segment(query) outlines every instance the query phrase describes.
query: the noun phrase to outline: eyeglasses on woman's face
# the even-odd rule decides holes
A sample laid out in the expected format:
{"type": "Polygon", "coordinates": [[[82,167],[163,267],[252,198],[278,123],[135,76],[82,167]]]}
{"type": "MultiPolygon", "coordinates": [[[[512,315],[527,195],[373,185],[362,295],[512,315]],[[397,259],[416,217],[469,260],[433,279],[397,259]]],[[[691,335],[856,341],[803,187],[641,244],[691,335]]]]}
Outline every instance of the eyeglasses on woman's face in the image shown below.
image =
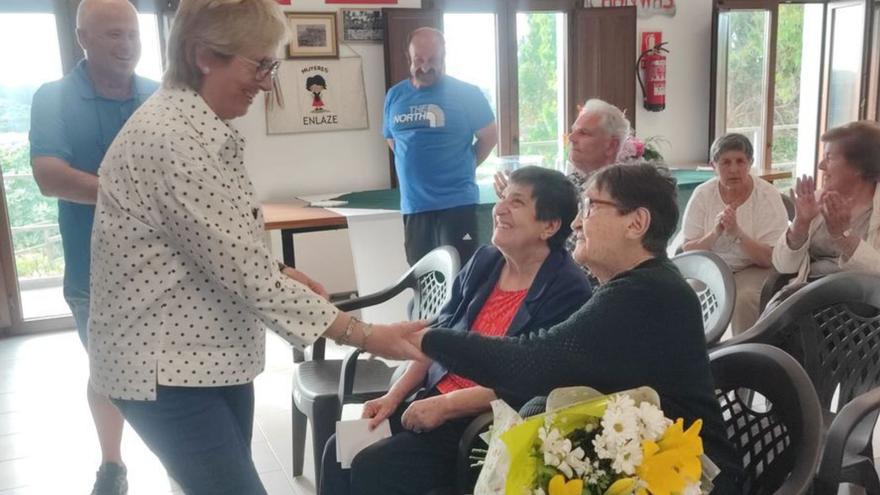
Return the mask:
{"type": "Polygon", "coordinates": [[[259,61],[257,61],[241,55],[234,55],[238,58],[254,66],[255,68],[255,78],[259,83],[267,79],[273,79],[276,77],[282,61],[268,57],[266,57],[259,61]]]}
{"type": "Polygon", "coordinates": [[[597,206],[602,205],[612,206],[618,209],[621,209],[621,205],[613,201],[591,198],[588,196],[584,196],[579,203],[579,212],[583,218],[589,218],[597,206]]]}

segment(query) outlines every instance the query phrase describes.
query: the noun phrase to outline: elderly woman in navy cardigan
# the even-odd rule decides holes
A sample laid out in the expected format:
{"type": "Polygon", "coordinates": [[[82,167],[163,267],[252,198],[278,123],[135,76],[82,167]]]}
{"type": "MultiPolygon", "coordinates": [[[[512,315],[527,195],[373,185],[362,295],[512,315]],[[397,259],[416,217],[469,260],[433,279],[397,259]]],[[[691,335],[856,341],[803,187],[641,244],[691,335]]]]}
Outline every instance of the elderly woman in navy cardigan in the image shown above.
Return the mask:
{"type": "MultiPolygon", "coordinates": [[[[488,336],[521,336],[541,328],[547,328],[565,320],[591,296],[589,281],[562,246],[571,232],[570,225],[577,213],[577,191],[561,173],[537,167],[524,167],[513,172],[494,210],[493,246],[482,246],[458,275],[454,283],[452,298],[435,321],[436,326],[488,336]]],[[[437,362],[411,362],[405,373],[382,398],[365,403],[363,415],[374,425],[390,418],[393,436],[362,450],[355,458],[350,471],[343,471],[335,457],[335,439],[331,438],[325,449],[319,494],[346,494],[359,491],[359,478],[370,475],[374,465],[399,466],[390,482],[396,486],[388,492],[422,494],[449,484],[452,479],[459,438],[473,417],[490,409],[490,402],[497,398],[495,392],[449,371],[437,362]],[[406,402],[414,390],[418,390],[413,401],[406,402]]],[[[530,395],[504,398],[516,405],[526,402],[530,395]]]]}

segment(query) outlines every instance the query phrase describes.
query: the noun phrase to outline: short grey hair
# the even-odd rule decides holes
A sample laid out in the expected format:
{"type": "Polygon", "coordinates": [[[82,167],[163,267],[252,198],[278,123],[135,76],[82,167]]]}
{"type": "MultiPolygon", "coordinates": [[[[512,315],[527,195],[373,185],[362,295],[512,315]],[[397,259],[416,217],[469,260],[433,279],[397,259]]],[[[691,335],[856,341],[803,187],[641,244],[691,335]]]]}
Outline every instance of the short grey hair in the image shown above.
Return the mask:
{"type": "Polygon", "coordinates": [[[738,133],[729,133],[723,135],[715,140],[712,145],[710,151],[710,156],[712,163],[717,163],[721,155],[727,152],[734,151],[738,151],[744,153],[751,164],[754,160],[754,150],[752,144],[746,136],[738,133]]]}
{"type": "Polygon", "coordinates": [[[168,66],[163,79],[165,86],[185,86],[195,90],[200,89],[203,76],[196,64],[195,55],[197,46],[202,46],[215,52],[220,56],[233,56],[249,49],[276,49],[289,35],[284,15],[275,0],[182,0],[175,16],[168,41],[168,66]]]}
{"type": "Polygon", "coordinates": [[[415,29],[407,36],[406,51],[407,58],[409,58],[409,51],[413,41],[415,38],[423,36],[431,36],[439,43],[441,51],[441,56],[445,58],[446,52],[446,42],[444,33],[440,30],[429,26],[424,26],[415,29]]]}
{"type": "Polygon", "coordinates": [[[408,36],[407,45],[411,44],[412,40],[418,36],[429,35],[433,36],[441,45],[445,47],[445,37],[444,33],[440,30],[433,27],[428,26],[424,26],[414,29],[408,36]]]}
{"type": "Polygon", "coordinates": [[[585,103],[581,110],[580,114],[596,114],[601,116],[600,125],[611,137],[617,138],[620,145],[629,137],[631,128],[630,123],[623,112],[617,107],[599,99],[589,99],[585,103]]]}

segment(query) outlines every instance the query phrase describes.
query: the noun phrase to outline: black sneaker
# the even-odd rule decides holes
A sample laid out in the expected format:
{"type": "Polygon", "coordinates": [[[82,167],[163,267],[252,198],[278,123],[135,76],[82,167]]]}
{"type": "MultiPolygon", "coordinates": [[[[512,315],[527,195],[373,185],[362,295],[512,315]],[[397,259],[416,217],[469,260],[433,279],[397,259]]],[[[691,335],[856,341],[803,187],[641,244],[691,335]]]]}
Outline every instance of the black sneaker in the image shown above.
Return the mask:
{"type": "Polygon", "coordinates": [[[91,495],[126,495],[128,491],[128,485],[126,475],[126,468],[119,464],[107,462],[101,465],[96,474],[96,480],[91,495]]]}

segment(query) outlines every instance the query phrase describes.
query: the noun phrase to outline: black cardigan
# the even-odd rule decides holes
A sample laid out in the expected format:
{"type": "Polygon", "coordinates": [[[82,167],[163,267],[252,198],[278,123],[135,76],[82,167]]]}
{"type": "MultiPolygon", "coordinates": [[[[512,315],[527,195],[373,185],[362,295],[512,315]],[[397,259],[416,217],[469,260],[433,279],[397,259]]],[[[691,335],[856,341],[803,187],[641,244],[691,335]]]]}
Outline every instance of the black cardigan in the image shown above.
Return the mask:
{"type": "Polygon", "coordinates": [[[742,474],[741,465],[726,437],[709,364],[699,303],[694,293],[668,259],[652,259],[631,270],[618,275],[595,291],[591,299],[567,320],[548,329],[515,338],[488,338],[475,334],[439,329],[429,330],[422,342],[423,351],[452,371],[493,389],[502,397],[541,396],[560,386],[588,385],[607,394],[641,386],[650,386],[658,392],[665,415],[673,419],[684,418],[686,426],[698,418],[703,418],[702,436],[706,453],[723,471],[716,480],[715,494],[739,493],[736,489],[742,474]]]}

